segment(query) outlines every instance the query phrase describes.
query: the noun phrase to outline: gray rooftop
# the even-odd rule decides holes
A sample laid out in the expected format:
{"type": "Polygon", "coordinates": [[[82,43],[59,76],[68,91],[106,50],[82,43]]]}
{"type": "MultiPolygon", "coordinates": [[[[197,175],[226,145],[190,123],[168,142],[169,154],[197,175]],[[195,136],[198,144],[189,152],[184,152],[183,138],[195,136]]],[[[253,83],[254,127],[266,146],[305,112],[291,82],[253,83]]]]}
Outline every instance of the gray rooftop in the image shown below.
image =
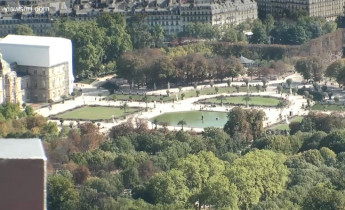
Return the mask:
{"type": "Polygon", "coordinates": [[[254,62],[256,61],[247,58],[243,56],[240,57],[241,63],[250,64],[256,63],[254,62]]]}
{"type": "Polygon", "coordinates": [[[40,139],[0,139],[0,159],[42,159],[46,160],[46,158],[42,144],[40,139]]]}

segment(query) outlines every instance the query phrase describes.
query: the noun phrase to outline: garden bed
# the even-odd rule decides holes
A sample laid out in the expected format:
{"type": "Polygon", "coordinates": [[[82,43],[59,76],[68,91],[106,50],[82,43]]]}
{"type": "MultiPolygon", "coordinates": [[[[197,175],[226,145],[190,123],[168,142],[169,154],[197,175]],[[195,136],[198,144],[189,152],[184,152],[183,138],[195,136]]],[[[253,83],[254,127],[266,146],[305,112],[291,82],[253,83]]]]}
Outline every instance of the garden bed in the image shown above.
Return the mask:
{"type": "MultiPolygon", "coordinates": [[[[224,105],[231,105],[235,106],[242,105],[242,106],[246,105],[246,101],[243,99],[247,96],[243,95],[241,96],[227,96],[222,100],[218,97],[200,100],[196,103],[215,105],[221,105],[222,102],[223,104],[224,105]]],[[[248,101],[248,105],[251,106],[271,107],[275,107],[284,99],[267,96],[250,96],[250,100],[248,101]]]]}
{"type": "Polygon", "coordinates": [[[130,107],[126,108],[126,112],[124,112],[124,110],[119,107],[107,106],[80,106],[70,110],[68,110],[64,112],[51,116],[50,115],[50,119],[61,120],[59,119],[68,120],[75,120],[84,121],[88,120],[93,121],[110,121],[113,119],[119,119],[124,117],[144,110],[143,108],[134,107],[130,107]]]}

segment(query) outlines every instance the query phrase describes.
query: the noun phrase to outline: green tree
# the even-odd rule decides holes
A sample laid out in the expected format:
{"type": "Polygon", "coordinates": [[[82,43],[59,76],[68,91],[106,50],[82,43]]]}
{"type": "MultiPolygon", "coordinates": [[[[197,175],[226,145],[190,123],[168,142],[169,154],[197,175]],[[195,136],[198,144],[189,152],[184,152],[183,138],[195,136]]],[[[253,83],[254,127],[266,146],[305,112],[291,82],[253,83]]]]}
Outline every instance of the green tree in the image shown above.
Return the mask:
{"type": "MultiPolygon", "coordinates": [[[[138,88],[139,87],[139,83],[143,81],[145,77],[144,71],[146,66],[146,62],[144,58],[138,54],[134,53],[124,53],[121,57],[118,62],[118,70],[117,72],[119,76],[124,78],[128,80],[131,85],[132,82],[138,84],[138,88]]],[[[131,86],[131,88],[135,88],[132,85],[131,86]]]]}
{"type": "Polygon", "coordinates": [[[322,79],[323,75],[323,65],[321,60],[319,59],[321,58],[312,57],[310,58],[303,58],[297,61],[295,65],[295,68],[297,72],[301,73],[306,80],[313,79],[316,81],[320,81],[322,79]]]}
{"type": "Polygon", "coordinates": [[[124,103],[123,104],[120,108],[121,109],[123,109],[125,114],[126,112],[126,111],[129,107],[127,103],[126,102],[124,103]]]}
{"type": "Polygon", "coordinates": [[[325,76],[335,79],[338,83],[340,85],[344,85],[345,83],[345,61],[344,59],[340,59],[330,64],[327,68],[325,72],[325,76]]]}
{"type": "Polygon", "coordinates": [[[180,120],[177,124],[177,125],[181,126],[181,130],[183,130],[184,125],[185,125],[188,123],[184,120],[180,120]]]}
{"type": "Polygon", "coordinates": [[[48,185],[47,183],[48,191],[48,195],[47,200],[48,204],[48,208],[53,210],[58,209],[56,210],[65,209],[75,209],[78,207],[79,199],[79,195],[72,182],[69,178],[67,178],[62,175],[58,174],[54,175],[50,175],[48,178],[48,185]]]}
{"type": "Polygon", "coordinates": [[[148,111],[148,105],[149,99],[146,94],[142,99],[142,101],[146,104],[145,111],[148,111]]]}
{"type": "Polygon", "coordinates": [[[177,70],[174,65],[173,60],[168,57],[164,56],[153,61],[152,65],[148,68],[146,70],[148,75],[147,76],[147,81],[149,85],[153,86],[153,83],[156,83],[156,85],[162,86],[170,81],[174,80],[177,76],[177,70]]]}
{"type": "Polygon", "coordinates": [[[287,33],[289,37],[289,39],[288,43],[292,45],[300,45],[306,42],[308,38],[305,29],[301,26],[297,26],[291,27],[287,30],[287,33]]]}
{"type": "Polygon", "coordinates": [[[264,132],[263,127],[263,121],[265,117],[265,113],[263,111],[253,110],[249,110],[243,109],[239,107],[235,107],[229,112],[228,116],[228,120],[224,127],[224,131],[230,135],[232,137],[236,136],[243,140],[244,141],[249,142],[260,137],[263,133],[264,132]]]}
{"type": "Polygon", "coordinates": [[[156,131],[157,129],[158,123],[159,123],[158,119],[155,118],[152,122],[155,126],[156,131]]]}
{"type": "Polygon", "coordinates": [[[303,203],[302,208],[303,210],[316,209],[323,209],[336,210],[343,209],[345,205],[345,196],[342,192],[332,189],[334,187],[324,183],[320,183],[314,187],[310,189],[303,203]]]}
{"type": "Polygon", "coordinates": [[[139,14],[141,15],[135,15],[130,17],[127,21],[127,30],[130,36],[133,47],[136,49],[146,48],[152,46],[154,42],[154,40],[149,30],[149,26],[146,20],[146,15],[139,14]]]}
{"type": "Polygon", "coordinates": [[[288,155],[293,154],[292,147],[290,140],[288,137],[279,135],[275,135],[271,136],[267,136],[260,139],[254,142],[253,146],[254,148],[270,150],[276,152],[280,152],[286,155],[288,155]]]}
{"type": "Polygon", "coordinates": [[[244,68],[239,59],[232,57],[230,57],[230,58],[226,60],[226,65],[227,69],[226,70],[226,76],[231,77],[233,82],[233,78],[239,76],[239,75],[244,73],[244,68]]]}
{"type": "Polygon", "coordinates": [[[252,98],[248,95],[244,96],[246,97],[243,97],[243,101],[247,102],[246,103],[246,107],[248,107],[248,103],[251,99],[252,98]]]}
{"type": "Polygon", "coordinates": [[[28,25],[17,25],[15,29],[15,34],[20,35],[26,35],[33,36],[35,35],[32,28],[28,25]]]}
{"type": "Polygon", "coordinates": [[[323,139],[320,144],[320,147],[327,147],[334,151],[336,153],[344,152],[345,150],[345,131],[341,130],[343,131],[335,131],[329,134],[324,138],[323,139]]]}
{"type": "Polygon", "coordinates": [[[266,28],[266,33],[269,34],[270,34],[274,27],[275,21],[274,17],[270,14],[268,14],[265,19],[263,23],[265,24],[266,28]]]}
{"type": "Polygon", "coordinates": [[[155,25],[154,28],[153,27],[151,34],[152,32],[152,37],[154,41],[154,46],[157,47],[158,47],[162,46],[164,39],[164,28],[160,25],[155,25]]]}
{"type": "Polygon", "coordinates": [[[0,112],[4,117],[6,119],[16,119],[16,118],[21,116],[22,114],[21,110],[20,109],[20,105],[18,104],[7,102],[6,102],[0,105],[0,112]]]}
{"type": "Polygon", "coordinates": [[[105,50],[106,32],[104,28],[100,28],[95,21],[74,21],[69,20],[65,21],[56,21],[54,24],[54,35],[64,37],[72,40],[73,46],[73,61],[75,74],[77,78],[88,78],[94,75],[97,75],[101,68],[99,68],[104,58],[105,50]]]}
{"type": "Polygon", "coordinates": [[[217,95],[219,91],[219,87],[215,87],[215,91],[217,95]]]}
{"type": "Polygon", "coordinates": [[[224,100],[227,98],[223,95],[221,95],[217,97],[218,98],[216,99],[221,101],[221,106],[223,106],[223,100],[224,100]]]}
{"type": "Polygon", "coordinates": [[[175,203],[185,204],[190,195],[190,192],[186,185],[187,180],[183,175],[182,171],[174,169],[164,173],[160,173],[153,177],[149,182],[148,187],[148,191],[151,195],[153,199],[154,203],[170,204],[175,203]]]}
{"type": "Polygon", "coordinates": [[[226,29],[222,37],[222,40],[228,42],[233,42],[231,43],[237,42],[237,34],[238,32],[232,27],[230,27],[226,29]]]}
{"type": "Polygon", "coordinates": [[[181,99],[184,100],[185,94],[186,93],[181,93],[181,99]]]}
{"type": "Polygon", "coordinates": [[[235,160],[232,167],[229,170],[228,175],[229,179],[233,181],[237,187],[238,191],[239,205],[242,208],[247,209],[261,200],[266,200],[274,197],[285,189],[288,179],[289,171],[284,164],[286,158],[284,155],[265,150],[257,150],[247,154],[241,158],[235,160]]]}
{"type": "Polygon", "coordinates": [[[34,116],[36,114],[32,106],[29,105],[25,107],[25,110],[24,110],[27,116],[34,116]]]}
{"type": "Polygon", "coordinates": [[[215,206],[217,209],[220,208],[238,209],[237,202],[238,199],[237,196],[238,193],[235,185],[231,183],[230,182],[228,178],[222,175],[217,175],[219,176],[213,176],[206,182],[201,191],[200,196],[200,200],[204,200],[205,204],[215,206]]]}
{"type": "Polygon", "coordinates": [[[291,89],[292,79],[290,78],[286,80],[286,82],[289,88],[291,89]]]}
{"type": "Polygon", "coordinates": [[[106,31],[105,47],[105,51],[106,61],[112,61],[112,60],[120,57],[123,53],[132,49],[132,45],[130,37],[126,29],[126,20],[124,16],[120,14],[114,13],[102,13],[97,19],[97,23],[99,27],[106,31]]]}
{"type": "Polygon", "coordinates": [[[266,44],[268,40],[268,39],[265,27],[260,20],[255,20],[253,24],[254,25],[252,29],[253,34],[250,40],[251,43],[256,44],[266,44]]]}

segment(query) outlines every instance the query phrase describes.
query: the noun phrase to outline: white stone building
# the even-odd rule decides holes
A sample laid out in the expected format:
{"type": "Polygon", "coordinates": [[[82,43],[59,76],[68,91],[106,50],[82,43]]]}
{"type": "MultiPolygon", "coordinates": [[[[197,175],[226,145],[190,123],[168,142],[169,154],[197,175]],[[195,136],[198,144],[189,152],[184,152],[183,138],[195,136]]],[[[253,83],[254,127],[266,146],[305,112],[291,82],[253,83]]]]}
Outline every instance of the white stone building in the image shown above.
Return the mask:
{"type": "Polygon", "coordinates": [[[64,95],[66,96],[72,93],[73,89],[73,81],[74,81],[72,65],[72,44],[70,40],[62,38],[52,37],[24,36],[14,35],[9,35],[0,41],[0,51],[4,60],[11,65],[13,69],[19,76],[27,78],[21,81],[22,89],[25,89],[25,102],[46,102],[50,99],[54,100],[59,100],[64,95]]]}

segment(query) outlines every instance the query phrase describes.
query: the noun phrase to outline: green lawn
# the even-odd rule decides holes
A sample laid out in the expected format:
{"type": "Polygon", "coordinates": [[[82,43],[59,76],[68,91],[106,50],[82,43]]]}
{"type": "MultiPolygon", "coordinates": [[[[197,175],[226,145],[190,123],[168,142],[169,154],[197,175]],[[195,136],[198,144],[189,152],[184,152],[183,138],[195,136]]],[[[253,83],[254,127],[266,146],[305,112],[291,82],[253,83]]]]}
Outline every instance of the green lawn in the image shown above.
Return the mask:
{"type": "MultiPolygon", "coordinates": [[[[115,100],[124,101],[143,101],[144,95],[128,94],[114,94],[107,97],[108,98],[112,100],[117,99],[115,100]]],[[[173,96],[169,96],[169,98],[167,95],[161,96],[153,96],[147,95],[148,100],[149,102],[158,101],[156,102],[164,101],[162,102],[172,101],[174,97],[173,96]]]]}
{"type": "MultiPolygon", "coordinates": [[[[278,130],[290,130],[289,125],[290,124],[281,124],[274,126],[269,129],[278,130]]],[[[303,117],[299,116],[300,117],[296,117],[292,119],[289,121],[290,123],[293,122],[301,122],[303,119],[303,117]]]]}
{"type": "Polygon", "coordinates": [[[114,118],[124,116],[125,114],[132,113],[139,110],[137,109],[139,108],[128,108],[126,109],[126,113],[124,113],[124,110],[119,108],[120,107],[100,107],[102,106],[97,107],[93,107],[85,106],[86,107],[77,108],[77,109],[66,112],[57,116],[58,118],[67,119],[77,119],[92,120],[111,119],[114,114],[114,118]]]}
{"type": "MultiPolygon", "coordinates": [[[[248,102],[249,105],[266,106],[277,106],[280,101],[279,99],[275,98],[266,97],[256,96],[251,96],[249,101],[248,102]]],[[[225,97],[224,101],[223,99],[223,104],[231,103],[232,104],[241,105],[245,105],[246,103],[247,102],[243,99],[246,97],[242,96],[236,96],[232,97],[225,97]]],[[[221,100],[220,100],[216,98],[211,98],[204,100],[201,102],[217,104],[221,104],[221,100]]]]}
{"type": "Polygon", "coordinates": [[[97,79],[91,78],[87,78],[85,79],[84,79],[80,81],[77,82],[79,83],[90,84],[96,80],[97,79]]]}
{"type": "MultiPolygon", "coordinates": [[[[208,87],[210,88],[196,89],[180,92],[178,93],[178,97],[181,101],[182,97],[181,95],[184,93],[185,94],[184,99],[190,98],[192,97],[196,97],[197,95],[196,91],[200,91],[199,95],[209,95],[216,94],[215,87],[208,87]]],[[[107,97],[108,98],[112,100],[113,100],[115,95],[116,100],[125,101],[131,101],[129,100],[136,101],[143,101],[143,99],[144,95],[130,94],[114,94],[107,97]],[[131,97],[132,99],[129,98],[131,97]]],[[[170,94],[169,98],[166,94],[165,94],[161,96],[155,95],[147,95],[148,99],[148,101],[152,102],[154,101],[161,102],[159,101],[167,102],[171,101],[176,98],[174,94],[170,94]]],[[[235,87],[219,87],[218,92],[218,94],[223,93],[230,93],[237,92],[235,87]]],[[[239,91],[242,92],[246,92],[248,88],[244,87],[240,87],[239,91]]],[[[257,92],[256,87],[252,87],[249,89],[253,92],[257,92]]]]}
{"type": "MultiPolygon", "coordinates": [[[[208,87],[210,88],[196,89],[190,90],[179,93],[179,98],[181,98],[181,94],[183,93],[185,94],[185,98],[195,97],[197,96],[196,91],[200,91],[200,95],[208,95],[217,94],[216,90],[215,92],[215,87],[208,87]]],[[[218,94],[225,93],[236,93],[237,91],[235,87],[219,87],[218,90],[218,94]]],[[[247,92],[247,88],[245,87],[240,87],[239,92],[247,92]]],[[[253,92],[257,92],[256,87],[250,87],[250,90],[253,92]]]]}
{"type": "Polygon", "coordinates": [[[336,104],[327,105],[316,103],[316,104],[312,106],[312,110],[319,110],[324,111],[322,110],[331,111],[338,111],[342,110],[344,111],[345,109],[343,105],[334,105],[336,104]]]}

